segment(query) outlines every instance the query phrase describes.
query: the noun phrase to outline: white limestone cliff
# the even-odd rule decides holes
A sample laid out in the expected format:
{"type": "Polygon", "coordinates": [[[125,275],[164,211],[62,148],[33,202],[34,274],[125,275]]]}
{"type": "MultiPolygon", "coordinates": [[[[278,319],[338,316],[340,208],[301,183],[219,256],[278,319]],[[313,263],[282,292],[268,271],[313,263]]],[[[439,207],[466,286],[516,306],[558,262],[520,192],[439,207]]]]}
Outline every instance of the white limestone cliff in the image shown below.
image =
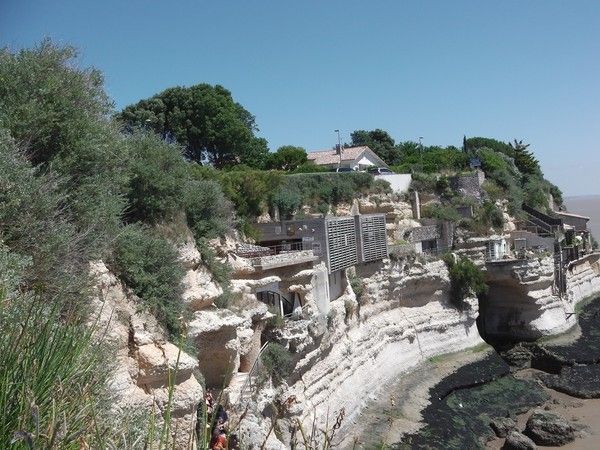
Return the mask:
{"type": "Polygon", "coordinates": [[[170,409],[171,423],[171,435],[176,449],[193,448],[192,435],[195,426],[197,407],[203,396],[203,390],[193,373],[198,367],[197,360],[166,339],[165,334],[153,316],[139,311],[136,299],[108,269],[103,262],[97,261],[90,264],[90,271],[95,283],[95,290],[92,300],[92,306],[96,312],[93,326],[114,352],[115,369],[109,382],[109,390],[113,393],[112,409],[116,417],[138,416],[147,422],[152,413],[156,413],[157,425],[160,427],[166,411],[170,409]],[[173,392],[172,399],[169,405],[170,373],[173,378],[172,386],[173,392]]]}

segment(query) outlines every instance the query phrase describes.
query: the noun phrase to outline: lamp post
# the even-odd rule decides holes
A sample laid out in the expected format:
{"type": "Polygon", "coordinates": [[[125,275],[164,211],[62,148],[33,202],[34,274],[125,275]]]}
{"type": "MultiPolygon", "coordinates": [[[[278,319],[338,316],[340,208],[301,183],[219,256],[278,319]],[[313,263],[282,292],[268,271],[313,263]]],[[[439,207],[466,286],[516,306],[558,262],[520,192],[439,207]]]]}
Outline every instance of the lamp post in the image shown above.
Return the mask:
{"type": "Polygon", "coordinates": [[[333,131],[337,133],[338,141],[338,149],[339,159],[338,168],[342,167],[341,166],[342,156],[342,152],[340,135],[340,131],[341,130],[337,129],[333,131]]]}
{"type": "Polygon", "coordinates": [[[423,150],[422,141],[423,137],[421,136],[417,139],[419,139],[420,159],[421,172],[423,172],[423,150]]]}

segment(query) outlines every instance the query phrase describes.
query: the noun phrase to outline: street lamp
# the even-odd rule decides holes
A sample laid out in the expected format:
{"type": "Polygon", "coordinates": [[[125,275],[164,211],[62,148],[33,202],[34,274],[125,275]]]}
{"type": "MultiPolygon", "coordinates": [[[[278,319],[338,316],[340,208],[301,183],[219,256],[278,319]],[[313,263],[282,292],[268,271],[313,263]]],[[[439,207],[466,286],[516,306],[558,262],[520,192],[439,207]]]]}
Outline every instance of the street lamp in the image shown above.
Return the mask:
{"type": "Polygon", "coordinates": [[[333,131],[337,133],[338,141],[338,149],[339,159],[338,168],[341,167],[342,156],[342,152],[340,135],[340,131],[341,130],[337,129],[333,131]]]}
{"type": "Polygon", "coordinates": [[[421,136],[417,139],[419,139],[420,159],[421,172],[423,172],[423,150],[422,141],[423,137],[421,136]]]}

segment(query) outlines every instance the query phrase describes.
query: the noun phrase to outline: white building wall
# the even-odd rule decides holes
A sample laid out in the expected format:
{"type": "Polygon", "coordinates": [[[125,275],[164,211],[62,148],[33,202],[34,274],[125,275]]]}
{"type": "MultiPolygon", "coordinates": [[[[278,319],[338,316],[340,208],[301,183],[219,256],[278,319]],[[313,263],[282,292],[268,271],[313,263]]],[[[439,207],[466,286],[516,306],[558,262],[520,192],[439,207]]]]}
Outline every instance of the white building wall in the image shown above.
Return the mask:
{"type": "Polygon", "coordinates": [[[376,175],[374,179],[382,179],[390,183],[392,190],[397,193],[403,193],[408,192],[412,179],[411,174],[392,174],[390,175],[376,175]]]}

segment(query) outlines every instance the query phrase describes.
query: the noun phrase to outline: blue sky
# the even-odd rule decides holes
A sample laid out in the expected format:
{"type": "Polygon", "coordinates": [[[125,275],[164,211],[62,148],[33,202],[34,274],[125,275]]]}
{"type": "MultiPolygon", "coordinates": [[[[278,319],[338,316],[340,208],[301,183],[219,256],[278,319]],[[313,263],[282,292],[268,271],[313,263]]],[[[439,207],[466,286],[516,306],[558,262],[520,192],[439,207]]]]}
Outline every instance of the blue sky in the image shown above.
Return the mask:
{"type": "Polygon", "coordinates": [[[397,140],[415,140],[421,135],[425,144],[460,145],[463,135],[495,137],[502,140],[523,139],[539,158],[546,175],[569,195],[600,193],[600,1],[374,1],[273,1],[44,0],[0,0],[0,44],[15,49],[34,45],[47,35],[60,43],[70,43],[81,49],[82,65],[92,65],[104,71],[107,90],[119,108],[172,86],[205,82],[224,85],[242,105],[256,116],[261,135],[267,139],[272,150],[283,144],[301,145],[309,150],[331,147],[338,140],[333,130],[338,128],[347,141],[352,130],[384,128],[397,140]]]}

